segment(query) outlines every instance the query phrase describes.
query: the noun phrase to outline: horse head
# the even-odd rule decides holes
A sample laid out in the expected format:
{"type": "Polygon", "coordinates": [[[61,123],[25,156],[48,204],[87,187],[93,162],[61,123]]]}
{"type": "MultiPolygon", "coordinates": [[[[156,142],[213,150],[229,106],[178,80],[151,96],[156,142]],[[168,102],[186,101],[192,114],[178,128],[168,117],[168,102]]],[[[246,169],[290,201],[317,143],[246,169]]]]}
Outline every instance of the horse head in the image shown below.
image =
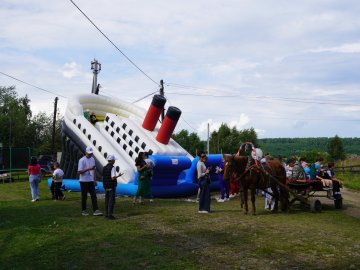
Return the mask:
{"type": "Polygon", "coordinates": [[[240,175],[245,171],[247,162],[247,157],[236,155],[227,155],[223,154],[224,166],[224,170],[223,179],[225,180],[229,180],[232,174],[236,173],[236,174],[240,175]]]}

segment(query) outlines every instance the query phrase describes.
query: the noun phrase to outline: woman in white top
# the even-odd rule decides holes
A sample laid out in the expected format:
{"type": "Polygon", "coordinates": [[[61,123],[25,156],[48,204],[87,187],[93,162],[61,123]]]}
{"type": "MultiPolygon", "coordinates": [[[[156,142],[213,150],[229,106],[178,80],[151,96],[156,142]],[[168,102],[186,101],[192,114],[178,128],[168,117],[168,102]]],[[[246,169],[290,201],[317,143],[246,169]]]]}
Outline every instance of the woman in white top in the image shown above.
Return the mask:
{"type": "Polygon", "coordinates": [[[199,160],[197,164],[197,168],[198,182],[200,190],[199,203],[199,213],[209,213],[210,211],[210,204],[211,200],[210,193],[210,177],[209,175],[210,169],[206,167],[205,163],[207,159],[206,153],[202,150],[199,154],[199,160]]]}

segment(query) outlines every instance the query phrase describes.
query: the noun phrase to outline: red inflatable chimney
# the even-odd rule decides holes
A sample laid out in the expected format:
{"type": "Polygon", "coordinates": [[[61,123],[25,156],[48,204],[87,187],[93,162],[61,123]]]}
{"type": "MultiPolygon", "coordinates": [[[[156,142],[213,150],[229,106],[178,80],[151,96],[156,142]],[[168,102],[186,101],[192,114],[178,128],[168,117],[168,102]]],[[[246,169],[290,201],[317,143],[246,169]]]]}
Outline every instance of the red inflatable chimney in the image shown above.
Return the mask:
{"type": "Polygon", "coordinates": [[[165,97],[164,97],[160,95],[154,95],[153,99],[145,117],[143,122],[142,127],[150,131],[153,131],[155,127],[160,115],[164,108],[166,101],[165,97]]]}
{"type": "Polygon", "coordinates": [[[181,110],[176,107],[170,106],[167,111],[166,115],[161,126],[157,135],[156,138],[157,141],[163,144],[168,144],[168,143],[175,128],[178,120],[179,119],[181,114],[181,110]]]}

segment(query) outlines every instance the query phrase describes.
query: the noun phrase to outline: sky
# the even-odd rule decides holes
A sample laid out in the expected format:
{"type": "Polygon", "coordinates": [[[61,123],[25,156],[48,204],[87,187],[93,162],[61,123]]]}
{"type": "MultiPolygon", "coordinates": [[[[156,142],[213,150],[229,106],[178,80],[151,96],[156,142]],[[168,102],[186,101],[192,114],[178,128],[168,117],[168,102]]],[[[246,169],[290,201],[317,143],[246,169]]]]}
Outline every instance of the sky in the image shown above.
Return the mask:
{"type": "Polygon", "coordinates": [[[0,0],[0,86],[15,86],[19,96],[29,96],[33,113],[45,112],[50,115],[53,111],[55,96],[59,97],[58,106],[61,114],[65,113],[67,101],[76,94],[91,93],[93,73],[90,67],[92,59],[97,59],[102,67],[97,80],[101,85],[100,94],[119,98],[147,109],[152,101],[152,93],[158,91],[160,79],[164,81],[166,106],[176,106],[183,112],[174,132],[186,129],[190,132],[196,132],[202,139],[206,139],[208,124],[211,131],[216,130],[224,123],[239,130],[253,127],[260,138],[299,137],[360,137],[360,1],[304,0],[299,1],[269,0],[265,1],[255,0],[184,0],[180,1],[164,0],[101,0],[59,0],[55,1],[39,0],[0,0]],[[84,16],[74,4],[78,6],[108,39],[84,16]]]}

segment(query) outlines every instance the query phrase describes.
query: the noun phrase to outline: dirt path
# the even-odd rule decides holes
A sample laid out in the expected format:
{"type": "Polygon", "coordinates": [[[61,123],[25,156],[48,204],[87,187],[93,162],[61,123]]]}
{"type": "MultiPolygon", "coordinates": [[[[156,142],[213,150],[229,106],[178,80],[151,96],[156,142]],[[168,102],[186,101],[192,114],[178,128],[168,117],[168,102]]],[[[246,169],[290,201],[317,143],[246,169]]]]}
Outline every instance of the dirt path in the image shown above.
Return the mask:
{"type": "Polygon", "coordinates": [[[360,219],[360,192],[352,191],[349,190],[345,188],[344,187],[341,191],[341,192],[343,199],[343,211],[349,215],[357,218],[360,219]]]}

